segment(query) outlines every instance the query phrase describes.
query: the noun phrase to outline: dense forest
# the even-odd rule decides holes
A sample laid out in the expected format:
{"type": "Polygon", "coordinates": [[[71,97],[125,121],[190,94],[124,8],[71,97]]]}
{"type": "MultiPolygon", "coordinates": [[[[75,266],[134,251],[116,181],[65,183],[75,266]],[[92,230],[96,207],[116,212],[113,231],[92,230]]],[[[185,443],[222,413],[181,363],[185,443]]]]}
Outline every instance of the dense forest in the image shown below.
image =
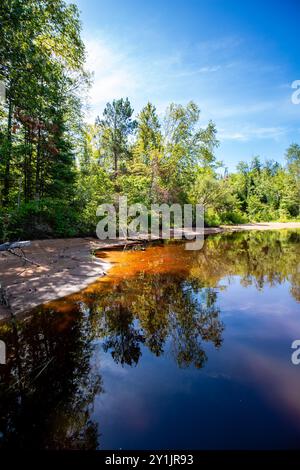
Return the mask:
{"type": "Polygon", "coordinates": [[[185,105],[170,103],[163,116],[158,115],[154,104],[149,103],[136,115],[128,98],[117,99],[106,105],[102,116],[98,117],[93,125],[86,123],[85,114],[88,91],[93,76],[85,69],[85,47],[82,39],[79,13],[76,7],[61,0],[2,0],[0,7],[0,81],[5,85],[6,95],[0,105],[0,241],[26,237],[54,237],[94,235],[97,221],[96,207],[103,202],[116,202],[119,195],[127,195],[130,203],[141,202],[150,207],[150,203],[202,203],[206,209],[205,220],[207,225],[242,222],[300,219],[300,146],[293,142],[286,151],[284,166],[270,159],[264,162],[257,156],[250,163],[240,162],[234,173],[228,173],[223,163],[216,158],[215,151],[219,145],[216,126],[210,121],[206,127],[200,126],[200,108],[192,101],[185,105]]]}

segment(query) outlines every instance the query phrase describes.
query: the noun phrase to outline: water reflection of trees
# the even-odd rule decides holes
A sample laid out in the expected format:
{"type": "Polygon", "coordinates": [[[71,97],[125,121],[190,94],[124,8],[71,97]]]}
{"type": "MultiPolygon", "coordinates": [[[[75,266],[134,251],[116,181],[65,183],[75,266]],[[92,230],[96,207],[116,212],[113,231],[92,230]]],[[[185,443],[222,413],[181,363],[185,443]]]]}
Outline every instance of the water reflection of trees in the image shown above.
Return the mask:
{"type": "Polygon", "coordinates": [[[192,286],[182,278],[168,275],[151,276],[141,273],[136,278],[126,279],[118,285],[94,294],[92,301],[82,302],[66,313],[45,308],[36,310],[29,319],[10,322],[1,326],[1,338],[6,342],[9,353],[7,365],[0,369],[0,448],[48,448],[52,449],[77,448],[92,449],[97,448],[99,439],[97,425],[91,418],[95,396],[102,391],[101,380],[93,354],[95,345],[100,339],[104,351],[109,351],[116,363],[131,365],[137,364],[142,354],[142,346],[147,347],[155,356],[160,356],[168,346],[180,367],[194,366],[201,369],[207,359],[202,342],[211,341],[218,348],[221,344],[222,324],[219,318],[219,310],[216,305],[217,295],[211,288],[203,289],[192,286]]]}
{"type": "Polygon", "coordinates": [[[300,231],[266,231],[264,232],[251,232],[231,233],[215,236],[207,239],[203,250],[195,257],[189,274],[197,279],[201,277],[205,285],[216,285],[223,276],[236,275],[240,276],[240,281],[243,286],[253,285],[260,290],[266,285],[273,286],[288,281],[291,286],[291,293],[297,301],[300,301],[300,231]]]}
{"type": "Polygon", "coordinates": [[[198,252],[189,252],[177,246],[165,247],[159,257],[166,253],[169,260],[177,256],[180,269],[170,269],[163,258],[164,267],[156,272],[140,269],[81,294],[73,303],[69,300],[60,304],[65,308],[55,310],[50,308],[37,309],[28,320],[16,320],[0,325],[0,337],[7,343],[8,363],[0,368],[0,448],[74,448],[95,449],[99,444],[99,432],[96,423],[91,419],[95,397],[103,391],[99,369],[94,350],[99,341],[104,351],[109,352],[116,363],[123,365],[137,365],[145,347],[158,357],[169,350],[180,367],[203,367],[206,360],[205,343],[209,342],[218,348],[222,343],[223,326],[218,305],[218,293],[221,289],[220,282],[226,276],[238,276],[243,286],[253,285],[260,289],[267,285],[272,286],[286,281],[290,282],[292,295],[300,302],[300,234],[296,232],[263,232],[230,234],[208,238],[202,250],[198,252]]]}
{"type": "MultiPolygon", "coordinates": [[[[99,337],[103,338],[104,351],[109,351],[116,362],[123,364],[137,364],[141,355],[141,345],[147,346],[158,357],[169,347],[179,366],[184,367],[191,365],[202,367],[206,359],[203,343],[210,340],[216,347],[221,346],[223,325],[220,320],[217,299],[219,282],[225,277],[239,276],[242,286],[254,285],[260,291],[265,285],[272,286],[288,281],[291,285],[291,294],[300,302],[300,272],[299,268],[300,252],[300,232],[269,232],[246,232],[209,237],[200,252],[181,252],[180,263],[184,263],[188,266],[185,274],[179,269],[180,274],[175,271],[168,273],[168,268],[158,269],[158,273],[139,271],[90,295],[88,302],[93,320],[97,325],[99,337]]],[[[174,257],[180,248],[172,246],[162,249],[169,252],[167,257],[174,257]]]]}
{"type": "Polygon", "coordinates": [[[137,364],[141,354],[141,346],[144,345],[157,356],[161,355],[167,346],[171,351],[177,363],[181,367],[192,365],[201,368],[206,360],[206,355],[203,349],[203,341],[211,341],[217,347],[221,346],[223,325],[219,318],[219,310],[216,304],[217,294],[211,289],[196,289],[196,285],[192,287],[183,279],[165,274],[155,275],[148,275],[141,273],[137,277],[126,279],[112,289],[97,294],[91,305],[91,315],[98,331],[98,337],[103,338],[103,347],[105,351],[110,351],[114,360],[121,364],[137,364]]]}
{"type": "Polygon", "coordinates": [[[68,449],[72,448],[96,449],[98,441],[98,433],[97,424],[90,419],[94,398],[102,389],[100,376],[93,371],[90,361],[93,350],[92,336],[86,319],[82,313],[74,312],[74,318],[57,315],[50,310],[36,311],[30,320],[10,323],[1,326],[1,337],[6,342],[8,354],[7,365],[0,367],[0,448],[31,448],[68,449]]]}

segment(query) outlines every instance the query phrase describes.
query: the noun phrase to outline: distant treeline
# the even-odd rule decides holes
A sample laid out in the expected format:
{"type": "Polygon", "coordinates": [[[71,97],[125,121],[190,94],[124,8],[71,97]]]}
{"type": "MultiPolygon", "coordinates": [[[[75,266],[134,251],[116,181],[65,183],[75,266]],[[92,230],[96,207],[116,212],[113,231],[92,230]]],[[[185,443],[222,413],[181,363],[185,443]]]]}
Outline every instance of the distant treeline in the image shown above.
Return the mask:
{"type": "Polygon", "coordinates": [[[300,217],[300,146],[293,143],[286,152],[285,166],[271,160],[263,163],[257,156],[248,164],[241,162],[234,174],[228,174],[223,164],[215,158],[215,149],[219,144],[215,125],[211,122],[204,128],[199,125],[200,110],[193,101],[186,105],[170,104],[163,117],[158,116],[155,107],[149,102],[136,117],[128,99],[119,99],[107,104],[102,116],[97,118],[94,125],[85,125],[83,118],[84,97],[91,78],[85,70],[85,50],[81,35],[81,27],[77,8],[61,0],[2,0],[0,7],[0,80],[5,84],[6,98],[0,105],[0,241],[21,237],[70,236],[93,234],[97,223],[96,208],[100,203],[117,201],[117,195],[128,195],[129,203],[142,202],[147,205],[154,203],[203,203],[206,209],[206,225],[233,222],[287,220],[300,217]]]}

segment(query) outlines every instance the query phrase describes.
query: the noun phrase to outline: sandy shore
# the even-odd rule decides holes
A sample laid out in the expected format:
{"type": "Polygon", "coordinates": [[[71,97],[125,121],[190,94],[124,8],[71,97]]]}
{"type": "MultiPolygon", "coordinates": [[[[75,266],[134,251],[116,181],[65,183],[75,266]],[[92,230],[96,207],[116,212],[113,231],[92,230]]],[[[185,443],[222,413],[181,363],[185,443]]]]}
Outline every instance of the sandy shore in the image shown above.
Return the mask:
{"type": "MultiPolygon", "coordinates": [[[[0,280],[1,286],[9,303],[9,307],[0,306],[0,320],[27,311],[47,301],[54,300],[79,291],[83,289],[105,274],[109,268],[109,264],[100,258],[94,257],[92,252],[135,244],[133,241],[115,240],[109,240],[105,242],[91,238],[79,238],[75,239],[64,239],[42,240],[33,241],[25,251],[27,257],[40,265],[24,264],[22,260],[6,252],[0,253],[0,280]]],[[[291,229],[295,228],[300,229],[300,222],[298,223],[270,223],[248,224],[229,226],[223,226],[216,228],[205,228],[205,235],[229,231],[291,229]]]]}

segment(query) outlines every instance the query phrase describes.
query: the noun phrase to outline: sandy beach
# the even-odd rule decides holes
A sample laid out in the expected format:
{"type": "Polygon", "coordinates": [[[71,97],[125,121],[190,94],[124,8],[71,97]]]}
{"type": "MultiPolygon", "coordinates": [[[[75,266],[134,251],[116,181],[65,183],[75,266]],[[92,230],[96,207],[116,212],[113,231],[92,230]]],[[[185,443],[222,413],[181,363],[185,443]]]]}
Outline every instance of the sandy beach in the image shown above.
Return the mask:
{"type": "MultiPolygon", "coordinates": [[[[0,320],[28,311],[39,305],[49,301],[58,299],[82,290],[98,278],[106,274],[110,266],[103,258],[94,256],[95,252],[137,244],[137,242],[129,240],[108,240],[104,242],[94,238],[76,238],[72,239],[61,239],[39,240],[32,241],[31,245],[25,249],[25,255],[39,265],[25,263],[19,258],[3,251],[0,255],[0,279],[1,287],[10,306],[0,305],[0,320]]],[[[205,228],[205,235],[227,232],[232,232],[250,230],[300,229],[300,222],[289,223],[265,223],[224,226],[213,228],[205,228]]]]}

